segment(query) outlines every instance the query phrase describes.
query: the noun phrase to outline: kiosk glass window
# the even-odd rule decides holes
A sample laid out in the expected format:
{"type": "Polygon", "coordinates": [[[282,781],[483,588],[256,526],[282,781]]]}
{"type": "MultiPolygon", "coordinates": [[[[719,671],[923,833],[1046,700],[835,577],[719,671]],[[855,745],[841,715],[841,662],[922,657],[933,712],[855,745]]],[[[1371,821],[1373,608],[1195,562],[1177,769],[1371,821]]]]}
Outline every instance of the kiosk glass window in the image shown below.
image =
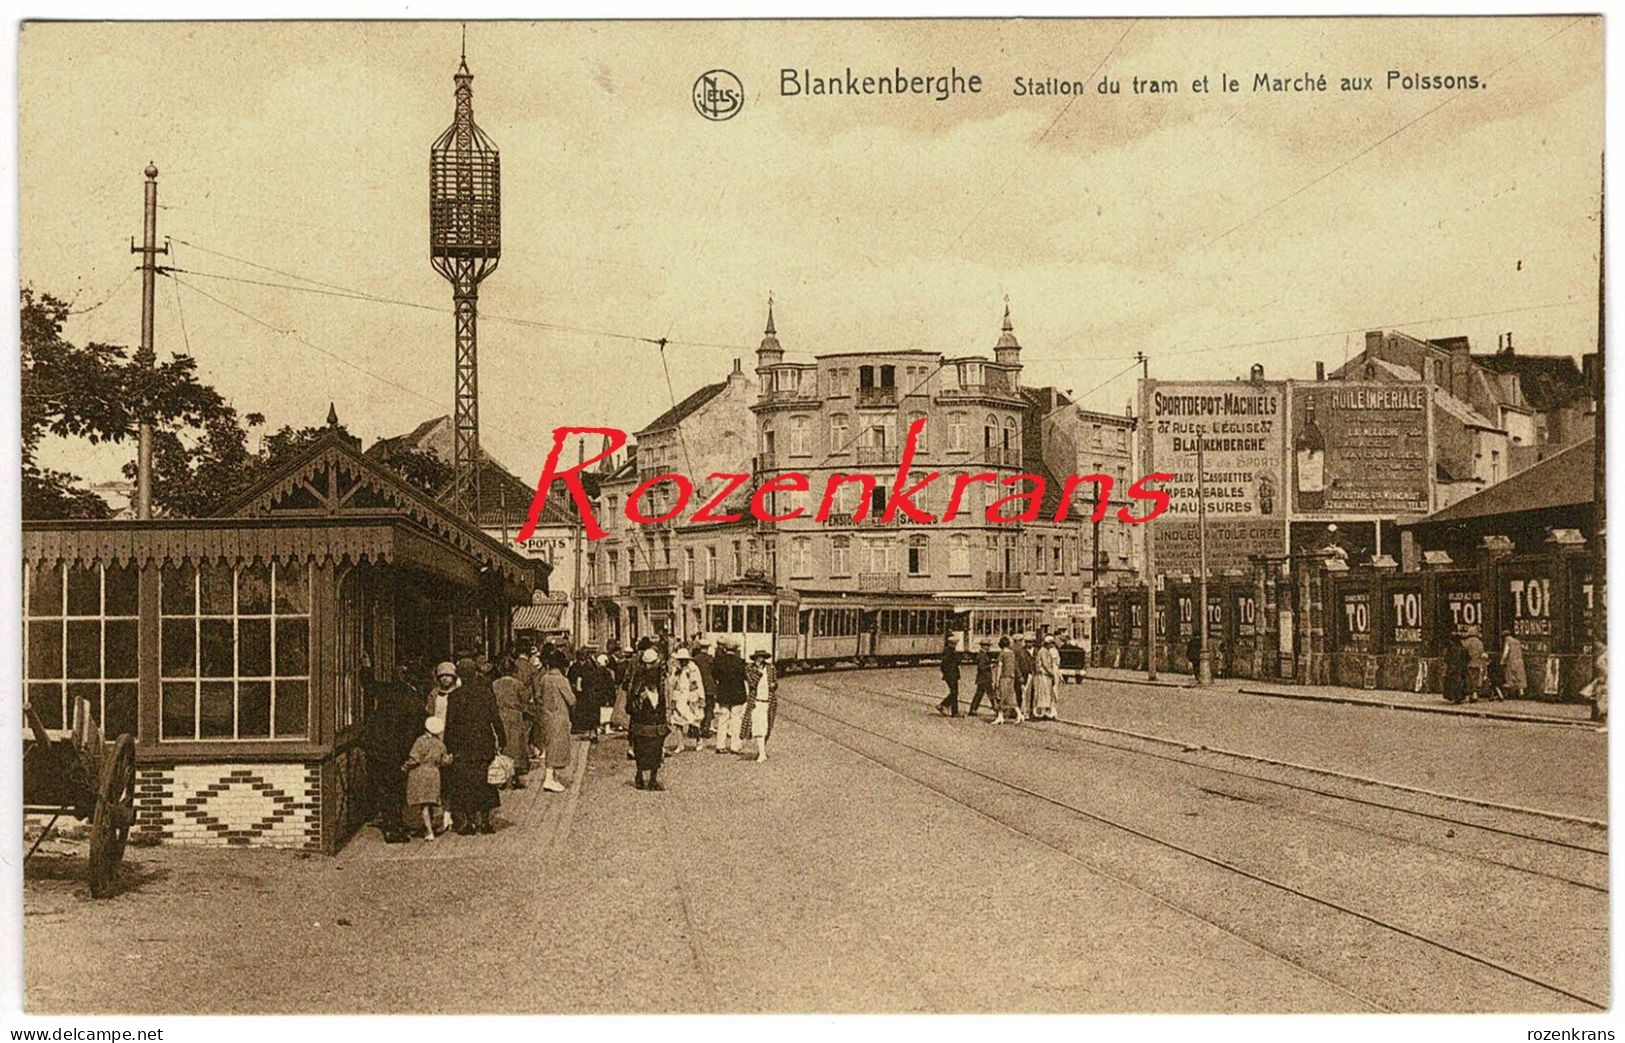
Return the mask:
{"type": "Polygon", "coordinates": [[[138,571],[134,566],[28,565],[24,581],[23,639],[25,652],[24,674],[28,701],[48,729],[70,728],[75,701],[82,696],[89,701],[91,713],[106,738],[137,731],[138,625],[138,571]]]}
{"type": "Polygon", "coordinates": [[[303,738],[308,732],[310,685],[310,576],[305,564],[257,563],[235,567],[209,563],[164,567],[160,577],[161,632],[160,669],[162,695],[160,736],[163,741],[209,740],[218,741],[303,738]]]}

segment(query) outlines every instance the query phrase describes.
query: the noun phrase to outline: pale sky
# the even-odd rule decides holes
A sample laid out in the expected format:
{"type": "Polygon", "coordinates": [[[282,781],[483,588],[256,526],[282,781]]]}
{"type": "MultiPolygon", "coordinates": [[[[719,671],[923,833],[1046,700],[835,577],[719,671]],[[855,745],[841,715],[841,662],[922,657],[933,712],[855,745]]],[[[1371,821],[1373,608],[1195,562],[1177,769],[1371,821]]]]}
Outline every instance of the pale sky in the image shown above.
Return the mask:
{"type": "MultiPolygon", "coordinates": [[[[875,347],[990,352],[1008,293],[1031,383],[1074,389],[1090,407],[1120,411],[1133,391],[1129,355],[1146,350],[1156,378],[1230,378],[1262,360],[1271,376],[1311,376],[1315,359],[1338,365],[1368,327],[1396,326],[1419,336],[1470,335],[1485,352],[1509,329],[1521,351],[1574,354],[1595,349],[1598,168],[1603,143],[1600,18],[1113,21],[474,23],[467,27],[476,119],[502,150],[504,255],[480,294],[482,444],[524,477],[538,474],[556,424],[641,426],[670,404],[656,348],[537,323],[696,342],[666,349],[676,396],[724,376],[737,355],[751,368],[768,292],[775,292],[779,336],[792,358],[875,347]],[[978,74],[984,93],[950,99],[779,97],[782,67],[836,76],[870,74],[978,74]],[[721,66],[746,85],[744,110],[726,123],[702,120],[689,100],[695,77],[721,66]],[[1124,83],[1118,96],[1013,97],[1014,77],[1088,80],[1096,68],[1124,83]],[[1385,90],[1387,70],[1483,77],[1481,91],[1385,90]],[[1255,94],[1254,73],[1327,75],[1327,93],[1255,94]],[[1179,80],[1179,95],[1133,96],[1134,75],[1179,80]],[[1340,94],[1340,76],[1372,76],[1373,92],[1340,94]],[[1240,81],[1238,93],[1219,93],[1221,73],[1240,81]]],[[[367,443],[452,409],[451,292],[427,261],[427,150],[450,120],[460,32],[456,22],[138,25],[34,24],[23,28],[20,58],[22,281],[76,302],[69,338],[136,344],[140,296],[128,239],[140,232],[143,166],[160,167],[160,233],[181,241],[167,262],[193,272],[288,284],[302,279],[423,305],[418,309],[190,275],[158,281],[157,348],[195,354],[205,378],[272,425],[320,423],[330,402],[367,443]]],[[[134,452],[53,444],[45,462],[103,480],[134,452]]]]}

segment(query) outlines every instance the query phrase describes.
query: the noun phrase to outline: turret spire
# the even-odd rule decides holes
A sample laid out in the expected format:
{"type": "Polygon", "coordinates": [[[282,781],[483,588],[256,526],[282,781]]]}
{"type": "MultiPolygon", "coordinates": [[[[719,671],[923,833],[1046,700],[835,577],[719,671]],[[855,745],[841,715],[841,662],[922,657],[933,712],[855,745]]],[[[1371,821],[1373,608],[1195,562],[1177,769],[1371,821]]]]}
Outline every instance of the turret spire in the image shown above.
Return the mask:
{"type": "Polygon", "coordinates": [[[1021,346],[1013,331],[1013,324],[1011,319],[1009,298],[1006,294],[1004,312],[1000,335],[994,347],[994,356],[996,362],[1013,367],[1019,367],[1021,346]]]}
{"type": "Polygon", "coordinates": [[[774,302],[771,291],[768,296],[767,318],[762,339],[756,353],[759,374],[764,367],[776,365],[783,361],[783,350],[777,337],[773,306],[774,302]]]}
{"type": "Polygon", "coordinates": [[[995,346],[996,350],[1003,349],[1019,349],[1020,345],[1013,332],[1013,326],[1010,309],[1010,298],[1006,294],[1004,312],[1000,336],[995,346]]]}
{"type": "MultiPolygon", "coordinates": [[[[770,352],[779,353],[779,357],[782,357],[782,349],[777,337],[774,315],[774,301],[771,291],[768,297],[767,318],[764,330],[764,335],[758,349],[759,360],[762,352],[770,352]]],[[[779,361],[778,357],[772,361],[779,361]]]]}

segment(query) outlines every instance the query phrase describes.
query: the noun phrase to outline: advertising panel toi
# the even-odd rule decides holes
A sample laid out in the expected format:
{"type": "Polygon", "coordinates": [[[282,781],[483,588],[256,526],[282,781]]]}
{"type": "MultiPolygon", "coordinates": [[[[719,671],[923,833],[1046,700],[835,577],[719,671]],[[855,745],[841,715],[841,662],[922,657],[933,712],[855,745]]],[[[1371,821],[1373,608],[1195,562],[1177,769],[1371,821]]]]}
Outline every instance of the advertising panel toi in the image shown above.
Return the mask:
{"type": "Polygon", "coordinates": [[[1198,487],[1206,503],[1208,570],[1250,567],[1250,556],[1285,554],[1285,495],[1282,477],[1284,451],[1285,385],[1280,382],[1229,382],[1214,383],[1150,382],[1146,387],[1143,406],[1149,424],[1148,470],[1173,474],[1174,478],[1164,485],[1170,495],[1170,510],[1150,525],[1158,571],[1195,573],[1199,572],[1198,487]],[[1202,481],[1198,483],[1197,452],[1200,444],[1204,461],[1202,481]]]}
{"type": "Polygon", "coordinates": [[[1429,391],[1425,385],[1338,381],[1329,383],[1295,384],[1291,388],[1293,505],[1296,517],[1367,515],[1383,517],[1426,514],[1429,510],[1428,451],[1429,391]]]}

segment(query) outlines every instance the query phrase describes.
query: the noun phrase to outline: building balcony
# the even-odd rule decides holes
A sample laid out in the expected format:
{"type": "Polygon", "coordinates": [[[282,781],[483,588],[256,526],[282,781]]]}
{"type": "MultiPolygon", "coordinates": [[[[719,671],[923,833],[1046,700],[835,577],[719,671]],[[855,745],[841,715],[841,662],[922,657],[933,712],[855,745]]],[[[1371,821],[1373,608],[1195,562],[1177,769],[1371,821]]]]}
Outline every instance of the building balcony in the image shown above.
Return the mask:
{"type": "Polygon", "coordinates": [[[902,577],[896,573],[859,573],[857,577],[859,591],[869,592],[900,592],[902,588],[902,577]]]}
{"type": "Polygon", "coordinates": [[[821,403],[814,392],[797,388],[760,391],[755,406],[776,406],[791,405],[816,409],[821,403]]]}
{"type": "Polygon", "coordinates": [[[644,569],[632,570],[629,587],[634,591],[675,589],[678,585],[679,570],[673,566],[664,568],[644,569]]]}
{"type": "Polygon", "coordinates": [[[871,407],[891,407],[896,405],[898,398],[897,390],[894,385],[886,387],[860,387],[855,393],[855,403],[858,408],[871,407]]]}
{"type": "Polygon", "coordinates": [[[1020,467],[1022,462],[1020,450],[1016,448],[992,447],[984,446],[980,451],[980,459],[982,463],[993,466],[1007,466],[1020,467]]]}
{"type": "Polygon", "coordinates": [[[753,469],[757,472],[772,471],[777,469],[777,453],[767,452],[757,454],[753,459],[753,469]]]}
{"type": "Polygon", "coordinates": [[[899,451],[896,446],[858,446],[855,450],[855,462],[859,465],[894,465],[898,462],[899,451]]]}
{"type": "Polygon", "coordinates": [[[1021,575],[1017,573],[993,572],[986,572],[986,578],[985,589],[991,592],[999,592],[1022,591],[1021,575]]]}
{"type": "Polygon", "coordinates": [[[608,598],[613,597],[617,594],[618,586],[614,581],[596,581],[586,585],[586,593],[589,598],[608,598]]]}
{"type": "Polygon", "coordinates": [[[984,383],[973,385],[962,385],[952,388],[944,388],[937,393],[937,400],[944,403],[994,400],[1016,402],[1023,401],[1018,391],[1008,386],[984,383]]]}

